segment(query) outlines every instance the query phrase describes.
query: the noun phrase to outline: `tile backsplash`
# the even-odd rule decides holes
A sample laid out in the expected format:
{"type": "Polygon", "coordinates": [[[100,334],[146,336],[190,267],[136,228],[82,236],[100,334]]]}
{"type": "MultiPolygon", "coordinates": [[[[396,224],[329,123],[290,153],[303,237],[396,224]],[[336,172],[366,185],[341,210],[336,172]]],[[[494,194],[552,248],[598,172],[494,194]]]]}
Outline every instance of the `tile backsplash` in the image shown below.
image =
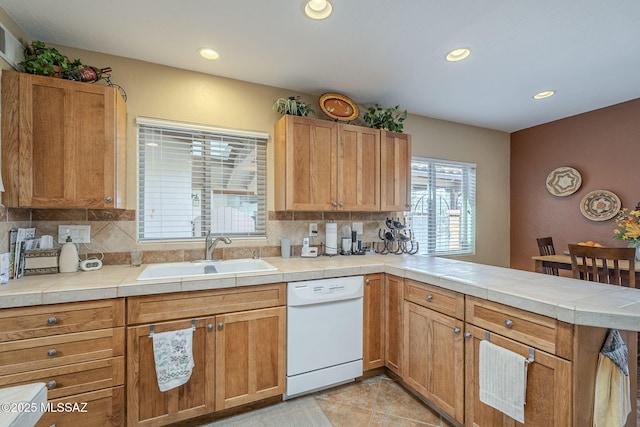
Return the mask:
{"type": "MultiPolygon", "coordinates": [[[[204,239],[198,241],[164,242],[150,242],[138,243],[136,239],[136,216],[134,210],[52,209],[7,208],[2,206],[0,210],[0,247],[4,252],[9,250],[9,229],[20,227],[36,227],[36,238],[45,235],[52,235],[57,243],[58,225],[91,225],[91,242],[87,244],[80,244],[79,251],[81,258],[89,254],[103,254],[103,264],[130,264],[130,251],[137,249],[143,251],[143,263],[186,261],[204,258],[204,239]]],[[[340,237],[343,224],[363,223],[363,245],[368,247],[379,241],[378,230],[384,228],[386,217],[402,217],[404,213],[374,212],[309,212],[269,211],[268,216],[266,239],[234,239],[231,245],[219,245],[214,252],[214,257],[220,259],[247,258],[252,256],[254,252],[261,257],[280,256],[280,240],[285,237],[291,239],[293,256],[299,255],[303,237],[308,237],[309,223],[318,223],[318,236],[310,239],[311,246],[321,246],[325,240],[325,223],[336,222],[338,226],[338,237],[340,237]]]]}

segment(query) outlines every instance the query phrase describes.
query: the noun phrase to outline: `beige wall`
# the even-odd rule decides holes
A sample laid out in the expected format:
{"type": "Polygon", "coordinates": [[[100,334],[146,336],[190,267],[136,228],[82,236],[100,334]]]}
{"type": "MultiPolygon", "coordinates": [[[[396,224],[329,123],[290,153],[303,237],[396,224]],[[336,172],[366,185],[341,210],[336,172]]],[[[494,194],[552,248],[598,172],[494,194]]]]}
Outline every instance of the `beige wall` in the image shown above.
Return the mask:
{"type": "MultiPolygon", "coordinates": [[[[317,97],[285,89],[265,86],[153,64],[131,59],[57,46],[61,52],[73,59],[79,58],[86,64],[112,68],[112,81],[126,89],[128,119],[127,208],[135,210],[136,196],[136,117],[141,116],[214,125],[224,127],[264,131],[273,136],[273,127],[279,116],[272,108],[273,101],[281,96],[300,95],[306,101],[317,106],[317,97]]],[[[478,226],[476,255],[464,258],[472,261],[505,266],[509,266],[509,134],[412,115],[405,121],[405,132],[412,134],[414,155],[478,163],[478,226]]],[[[268,241],[276,245],[282,235],[302,240],[307,224],[284,224],[280,221],[274,221],[268,228],[268,241]]],[[[268,209],[273,211],[273,170],[269,167],[268,180],[268,209]]],[[[273,165],[273,143],[270,139],[268,146],[268,165],[273,165]]],[[[167,249],[178,244],[147,246],[147,249],[167,249]]],[[[187,247],[201,247],[200,243],[183,245],[187,247]]],[[[211,62],[211,72],[215,75],[215,62],[211,62]]],[[[369,229],[375,231],[375,222],[369,229]]]]}

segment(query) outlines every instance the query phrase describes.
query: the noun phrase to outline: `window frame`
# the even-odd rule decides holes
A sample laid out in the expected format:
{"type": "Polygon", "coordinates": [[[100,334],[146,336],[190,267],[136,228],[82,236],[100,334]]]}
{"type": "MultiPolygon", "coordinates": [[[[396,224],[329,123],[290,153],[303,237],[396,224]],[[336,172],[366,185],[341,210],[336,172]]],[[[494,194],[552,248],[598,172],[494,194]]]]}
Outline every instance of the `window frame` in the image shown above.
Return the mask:
{"type": "Polygon", "coordinates": [[[411,219],[412,231],[419,245],[418,254],[429,256],[458,255],[475,255],[477,230],[476,225],[477,165],[473,163],[463,162],[416,156],[412,156],[411,163],[411,219]],[[451,219],[456,215],[445,216],[437,214],[438,208],[442,209],[438,194],[446,191],[445,187],[437,185],[438,175],[437,168],[460,169],[462,172],[460,176],[460,195],[461,199],[456,201],[456,209],[450,209],[451,212],[460,211],[458,223],[451,219]],[[440,232],[441,228],[438,224],[442,218],[449,220],[443,227],[449,230],[454,228],[453,224],[460,226],[459,238],[452,245],[450,237],[453,233],[449,231],[448,238],[444,240],[440,232]],[[426,173],[422,172],[418,174],[416,170],[417,163],[429,169],[426,173]],[[421,218],[426,218],[427,223],[426,227],[417,227],[417,223],[421,222],[421,218]],[[427,213],[424,215],[424,200],[427,196],[427,213]],[[426,235],[426,243],[420,236],[426,235]],[[448,245],[446,250],[440,248],[444,245],[448,245]],[[419,204],[421,209],[422,214],[418,214],[419,204]],[[436,198],[436,203],[430,202],[436,198]],[[420,183],[426,179],[427,183],[420,183]],[[454,247],[459,244],[458,250],[454,247]]]}
{"type": "Polygon", "coordinates": [[[213,228],[212,235],[231,237],[235,239],[265,239],[267,232],[267,148],[269,134],[265,132],[235,129],[143,117],[136,117],[137,147],[136,177],[137,181],[136,240],[141,243],[154,242],[198,241],[204,238],[208,230],[213,228]],[[252,179],[245,190],[224,190],[222,184],[223,178],[230,187],[235,174],[250,161],[252,179]],[[151,197],[155,206],[170,206],[153,226],[149,218],[151,210],[157,215],[157,207],[148,206],[151,197]],[[159,145],[147,146],[149,142],[162,144],[157,153],[165,153],[159,160],[149,153],[159,145]],[[226,231],[229,220],[235,226],[244,226],[243,231],[234,232],[226,231]],[[176,182],[190,188],[189,193],[171,186],[176,182]],[[181,212],[174,225],[171,211],[181,212]],[[148,176],[154,167],[162,170],[154,176],[148,176]],[[178,176],[174,181],[167,171],[174,171],[178,176]],[[253,207],[243,214],[241,210],[248,205],[253,207]],[[215,204],[214,199],[223,199],[225,203],[215,204]],[[230,160],[231,145],[236,155],[230,160]],[[184,220],[191,214],[190,227],[184,220]],[[189,165],[183,169],[181,161],[189,165]],[[217,208],[221,215],[213,214],[217,208]],[[226,215],[229,210],[234,215],[226,215]],[[169,187],[175,194],[168,192],[169,187]],[[244,155],[241,160],[238,153],[244,155]]]}

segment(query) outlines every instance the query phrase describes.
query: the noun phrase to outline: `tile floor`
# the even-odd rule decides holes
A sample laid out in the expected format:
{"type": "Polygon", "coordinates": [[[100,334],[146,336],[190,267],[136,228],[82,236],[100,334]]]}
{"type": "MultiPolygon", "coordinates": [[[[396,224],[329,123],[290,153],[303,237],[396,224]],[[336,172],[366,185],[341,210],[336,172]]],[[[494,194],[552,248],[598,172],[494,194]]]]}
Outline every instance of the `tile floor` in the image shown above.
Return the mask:
{"type": "Polygon", "coordinates": [[[317,403],[335,427],[380,427],[387,426],[392,427],[427,426],[448,427],[452,425],[423,404],[393,380],[385,375],[381,375],[316,393],[314,396],[317,403]]]}

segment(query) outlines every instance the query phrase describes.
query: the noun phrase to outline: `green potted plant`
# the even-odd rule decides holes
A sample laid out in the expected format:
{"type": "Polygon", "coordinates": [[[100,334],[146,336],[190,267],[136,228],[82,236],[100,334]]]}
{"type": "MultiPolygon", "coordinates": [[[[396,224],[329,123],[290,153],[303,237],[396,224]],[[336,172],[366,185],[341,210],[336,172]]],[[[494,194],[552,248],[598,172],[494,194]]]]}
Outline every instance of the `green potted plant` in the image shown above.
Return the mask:
{"type": "Polygon", "coordinates": [[[59,52],[56,48],[50,47],[46,47],[45,43],[41,41],[34,41],[24,49],[24,60],[19,64],[26,73],[36,74],[40,75],[60,77],[69,72],[82,68],[83,64],[77,59],[72,61],[65,55],[59,52]]]}
{"type": "Polygon", "coordinates": [[[403,122],[407,116],[407,111],[400,111],[398,105],[391,108],[384,108],[376,103],[365,112],[363,118],[369,127],[387,130],[393,132],[402,133],[403,129],[403,122]]]}
{"type": "Polygon", "coordinates": [[[311,107],[310,105],[301,100],[299,96],[291,96],[287,98],[280,98],[275,101],[273,105],[273,109],[277,111],[283,115],[287,114],[301,116],[308,116],[312,114],[315,115],[315,111],[311,107]]]}

